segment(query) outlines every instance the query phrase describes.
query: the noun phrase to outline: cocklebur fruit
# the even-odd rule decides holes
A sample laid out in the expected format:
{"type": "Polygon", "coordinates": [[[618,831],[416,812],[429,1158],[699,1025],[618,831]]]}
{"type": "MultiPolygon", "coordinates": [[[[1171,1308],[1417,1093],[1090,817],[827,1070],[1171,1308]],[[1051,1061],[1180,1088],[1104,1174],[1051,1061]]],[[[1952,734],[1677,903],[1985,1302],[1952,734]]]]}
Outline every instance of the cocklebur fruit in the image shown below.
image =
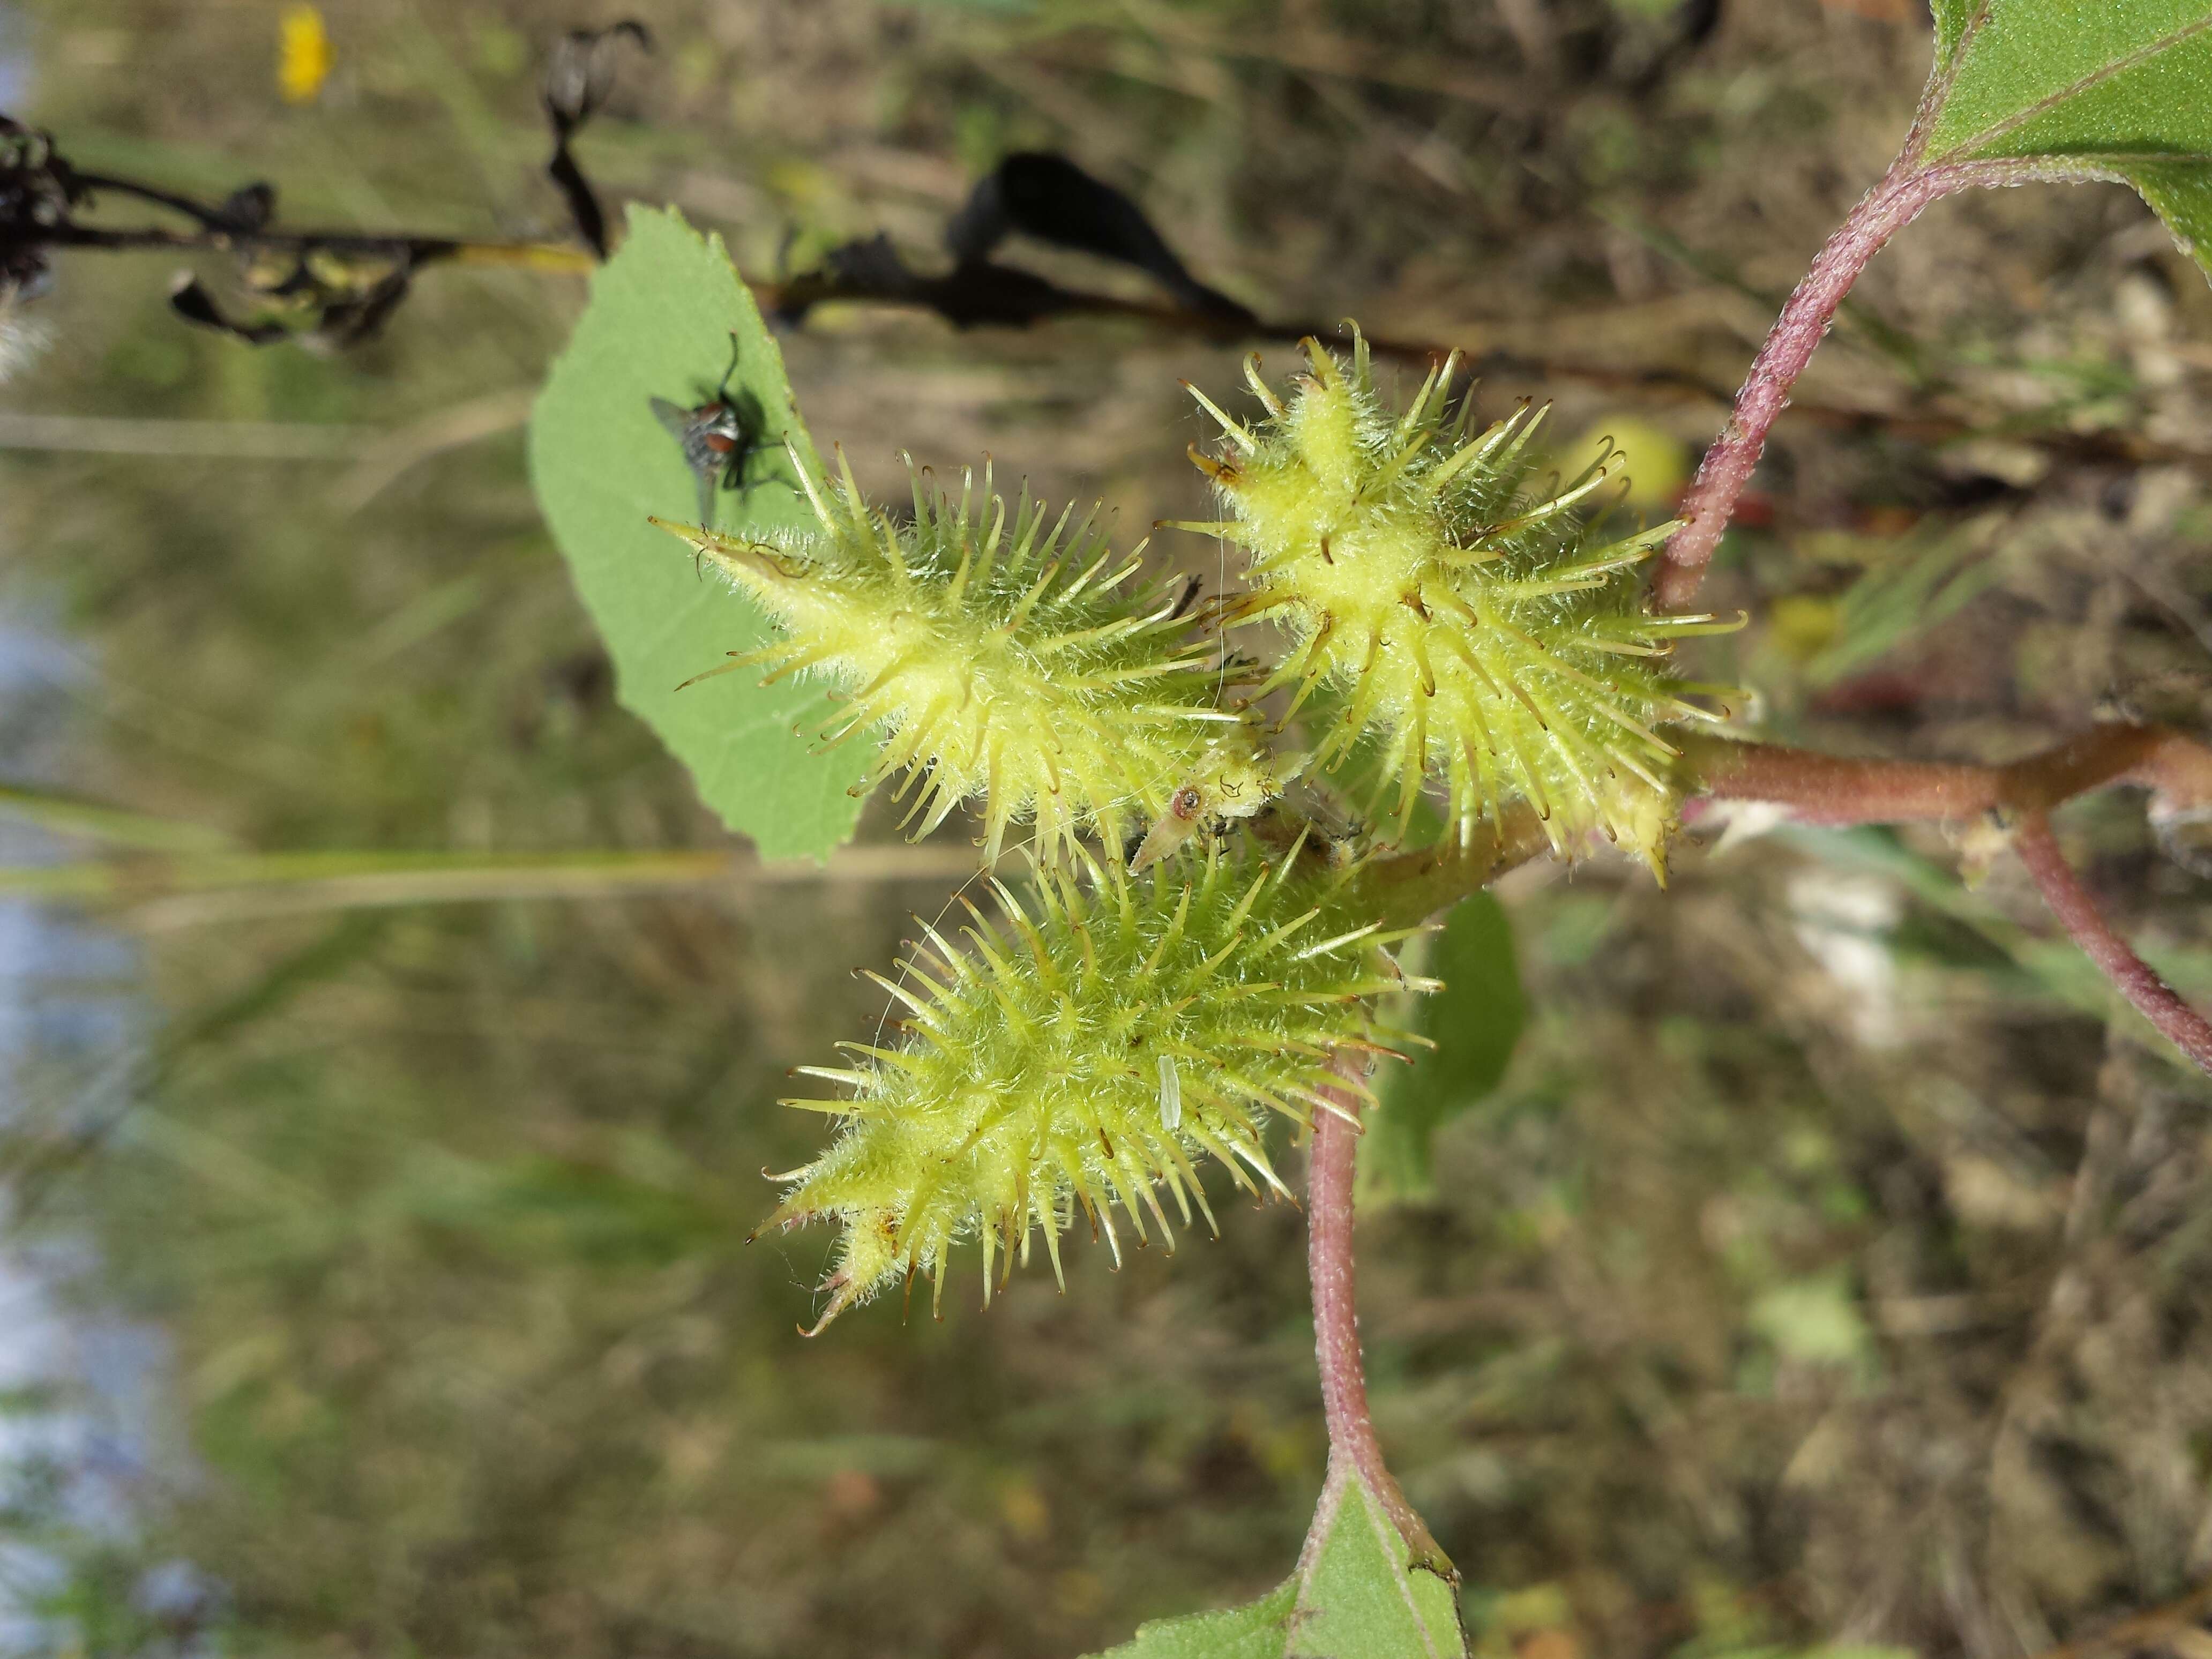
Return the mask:
{"type": "Polygon", "coordinates": [[[766,1226],[832,1218],[844,1225],[821,1323],[888,1286],[927,1273],[940,1286],[948,1254],[963,1240],[980,1240],[985,1297],[1040,1231],[1057,1275],[1061,1237],[1081,1215],[1120,1253],[1114,1205],[1143,1239],[1147,1213],[1173,1243],[1163,1188],[1188,1226],[1194,1202],[1212,1225],[1195,1161],[1211,1156],[1247,1188],[1281,1190],[1264,1145],[1270,1115],[1309,1125],[1315,1110],[1341,1110],[1323,1091],[1358,1086],[1330,1068],[1339,1051],[1389,1052],[1370,1004],[1379,993],[1434,986],[1399,974],[1385,948],[1407,935],[1359,919],[1341,902],[1347,876],[1297,843],[1269,860],[1209,842],[1205,854],[1131,877],[1113,862],[1046,870],[1024,897],[994,882],[1004,921],[993,925],[973,905],[963,945],[928,925],[898,981],[872,975],[908,1010],[905,1040],[894,1047],[847,1043],[853,1066],[799,1068],[845,1088],[842,1098],[785,1103],[843,1118],[842,1133],[814,1163],[784,1177],[793,1185],[766,1226]]]}
{"type": "Polygon", "coordinates": [[[1531,489],[1532,444],[1542,412],[1523,409],[1474,436],[1443,411],[1454,361],[1431,372],[1403,415],[1392,415],[1376,394],[1365,341],[1356,335],[1348,364],[1304,342],[1311,368],[1284,399],[1247,363],[1248,380],[1267,415],[1249,427],[1194,392],[1226,435],[1218,457],[1191,452],[1232,515],[1222,522],[1178,526],[1218,535],[1248,549],[1252,592],[1237,621],[1274,620],[1291,635],[1287,655],[1258,694],[1294,686],[1285,721],[1326,687],[1326,718],[1311,765],[1332,769],[1364,737],[1380,742],[1379,797],[1362,806],[1405,826],[1426,781],[1441,778],[1462,840],[1516,796],[1535,807],[1562,853],[1598,829],[1659,869],[1677,798],[1669,771],[1679,753],[1658,729],[1671,720],[1717,718],[1684,696],[1704,689],[1669,678],[1660,665],[1679,637],[1738,626],[1709,616],[1656,616],[1643,600],[1634,571],[1674,530],[1670,523],[1605,541],[1587,511],[1618,468],[1606,457],[1559,489],[1531,489]]]}
{"type": "Polygon", "coordinates": [[[926,835],[963,801],[981,799],[988,863],[998,860],[1011,826],[1032,821],[1042,857],[1060,858],[1086,829],[1115,847],[1164,813],[1175,790],[1194,779],[1238,781],[1258,763],[1256,732],[1231,706],[1237,679],[1218,644],[1178,598],[1143,580],[1142,549],[1120,555],[1089,519],[1075,527],[1024,496],[1010,513],[984,471],[980,509],[969,475],[956,503],[914,478],[912,520],[902,525],[866,503],[843,461],[836,488],[819,479],[793,453],[817,520],[814,529],[755,538],[665,524],[769,616],[781,637],[713,672],[759,666],[770,681],[802,672],[831,682],[838,710],[823,735],[831,744],[865,732],[880,737],[883,750],[863,789],[906,770],[897,797],[915,791],[908,821],[926,835]]]}

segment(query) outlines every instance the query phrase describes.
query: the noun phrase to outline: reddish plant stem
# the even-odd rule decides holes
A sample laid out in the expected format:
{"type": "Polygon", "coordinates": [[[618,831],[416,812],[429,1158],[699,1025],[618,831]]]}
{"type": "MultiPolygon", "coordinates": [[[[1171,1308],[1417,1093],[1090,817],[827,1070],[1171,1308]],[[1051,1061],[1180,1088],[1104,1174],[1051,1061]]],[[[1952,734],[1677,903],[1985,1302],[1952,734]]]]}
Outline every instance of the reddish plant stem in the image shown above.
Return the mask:
{"type": "Polygon", "coordinates": [[[1916,146],[1910,144],[1881,180],[1861,200],[1822,248],[1778,317],[1739,390],[1729,419],[1705,456],[1680,512],[1685,522],[1668,542],[1653,588],[1661,610],[1684,610],[1693,601],[1706,567],[1763,451],[1766,435],[1789,401],[1789,392],[1830,326],[1839,304],[1876,252],[1932,201],[1972,185],[1990,181],[1987,169],[1964,166],[1923,167],[1917,164],[1916,146]]]}
{"type": "MultiPolygon", "coordinates": [[[[1836,825],[1918,821],[1960,822],[1988,811],[2046,811],[2076,795],[2108,784],[2130,783],[2149,787],[2165,804],[2186,810],[2212,808],[2212,750],[2172,728],[2115,723],[2096,727],[2033,756],[2002,766],[1840,757],[1808,750],[1692,733],[1675,734],[1692,787],[1710,799],[1770,801],[1789,806],[1802,822],[1836,825]]],[[[1354,878],[1354,903],[1391,927],[1411,926],[1444,909],[1550,847],[1541,822],[1525,804],[1515,803],[1495,826],[1481,826],[1465,848],[1455,842],[1373,860],[1354,878]]]]}
{"type": "MultiPolygon", "coordinates": [[[[1317,1111],[1308,1177],[1309,1261],[1318,1365],[1328,1440],[1332,1486],[1350,1473],[1371,1492],[1403,1536],[1415,1564],[1450,1574],[1449,1563],[1386,1467],[1369,1411],[1356,1310],[1354,1253],[1354,1191],[1361,1096],[1352,1088],[1331,1088],[1325,1092],[1338,1109],[1317,1111]]],[[[1334,1064],[1341,1074],[1360,1063],[1358,1055],[1340,1054],[1334,1064]]]]}
{"type": "Polygon", "coordinates": [[[2018,815],[2012,843],[2057,919],[2115,988],[2193,1062],[2212,1073],[2212,1024],[2186,1004],[2106,922],[2061,854],[2049,824],[2048,811],[2071,797],[2110,783],[2148,786],[2167,805],[2189,810],[2212,806],[2212,750],[2168,727],[2117,724],[2100,726],[2022,760],[1998,767],[1845,758],[1782,747],[1698,736],[1684,739],[1685,757],[1710,796],[1785,804],[1802,821],[1832,825],[1910,821],[1960,821],[1992,811],[2018,815]]]}
{"type": "Polygon", "coordinates": [[[1690,734],[1679,741],[1704,793],[1717,798],[1771,801],[1789,806],[1802,822],[1835,825],[1915,821],[1960,821],[1988,811],[2045,811],[2074,796],[2108,784],[2133,783],[2150,787],[2168,801],[2185,806],[2212,806],[2212,750],[2172,728],[2116,723],[2099,726],[2022,760],[1999,766],[1840,757],[1794,748],[1690,734]]]}
{"type": "Polygon", "coordinates": [[[2153,1025],[2203,1070],[2212,1074],[2212,1023],[2191,1007],[2110,927],[2063,856],[2045,813],[2035,810],[2024,815],[2015,830],[2012,844],[2056,918],[2104,975],[2153,1025]]]}

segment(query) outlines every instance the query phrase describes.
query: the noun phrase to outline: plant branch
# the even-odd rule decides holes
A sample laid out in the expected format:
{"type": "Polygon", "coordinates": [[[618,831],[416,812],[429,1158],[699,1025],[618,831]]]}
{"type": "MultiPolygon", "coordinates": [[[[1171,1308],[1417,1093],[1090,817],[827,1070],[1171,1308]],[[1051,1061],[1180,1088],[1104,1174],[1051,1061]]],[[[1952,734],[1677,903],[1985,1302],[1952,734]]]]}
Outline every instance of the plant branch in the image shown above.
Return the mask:
{"type": "MultiPolygon", "coordinates": [[[[1329,1444],[1329,1485],[1334,1486],[1349,1474],[1361,1481],[1391,1519],[1407,1544],[1414,1565],[1435,1571],[1456,1583],[1456,1573],[1386,1466],[1368,1407],[1356,1308],[1353,1199],[1361,1096],[1351,1087],[1331,1087],[1323,1091],[1334,1108],[1316,1113],[1310,1167],[1308,1199],[1309,1261],[1318,1367],[1329,1444]]],[[[1334,1065],[1348,1081],[1355,1081],[1358,1056],[1340,1053],[1334,1065]]]]}
{"type": "MultiPolygon", "coordinates": [[[[562,48],[571,63],[547,112],[557,131],[554,173],[584,242],[459,238],[399,230],[282,229],[269,222],[275,196],[265,185],[250,185],[222,202],[204,202],[147,182],[77,169],[52,154],[50,142],[39,134],[53,217],[0,231],[34,259],[46,249],[227,254],[260,271],[247,284],[296,297],[313,255],[373,268],[339,286],[374,280],[374,267],[409,275],[435,264],[496,265],[567,275],[588,273],[605,253],[606,216],[567,152],[568,139],[605,94],[606,46],[636,33],[623,25],[570,37],[562,48]],[[112,195],[155,206],[189,220],[189,227],[86,224],[72,216],[75,206],[112,195]],[[271,260],[291,266],[294,279],[273,276],[271,260]]],[[[1021,326],[1057,315],[1116,318],[1195,340],[1295,343],[1307,337],[1327,337],[1334,325],[1316,320],[1262,319],[1197,282],[1161,248],[1180,280],[1169,284],[1176,301],[1146,301],[1062,286],[1019,268],[969,257],[944,276],[918,273],[880,236],[833,249],[818,268],[773,282],[747,278],[762,309],[798,322],[815,306],[830,302],[915,307],[935,311],[959,325],[1021,326]]],[[[1452,342],[1369,335],[1375,355],[1425,367],[1442,362],[1456,345],[1464,348],[1465,368],[1449,391],[1459,396],[1477,380],[1570,380],[1642,396],[1729,402],[1729,388],[1679,367],[1601,364],[1529,356],[1493,330],[1475,328],[1452,342]]],[[[1976,429],[1959,417],[1798,403],[1790,415],[1837,430],[1883,429],[1904,442],[1938,443],[1976,429]]],[[[2093,462],[2207,464],[2212,454],[2131,434],[2056,432],[2026,434],[2041,447],[2093,462]]],[[[230,324],[194,306],[189,316],[260,343],[289,337],[289,331],[275,325],[230,324]]],[[[338,343],[365,336],[384,319],[380,312],[363,326],[349,317],[338,343]]],[[[31,137],[17,127],[0,127],[0,136],[31,137]]]]}
{"type": "Polygon", "coordinates": [[[1825,245],[1785,304],[1747,372],[1728,422],[1704,458],[1680,512],[1685,524],[1667,544],[1654,588],[1662,609],[1686,609],[1764,448],[1767,434],[1789,400],[1790,392],[1832,323],[1838,306],[1876,252],[1936,198],[1984,180],[1978,169],[1960,167],[1923,168],[1907,153],[1857,204],[1825,245]]]}
{"type": "Polygon", "coordinates": [[[2046,811],[2076,795],[2114,783],[2148,787],[2171,806],[2212,808],[2212,749],[2170,727],[2115,723],[2099,726],[2021,760],[1998,766],[1844,757],[1783,746],[1688,733],[1677,739],[1702,792],[1714,798],[1770,801],[1788,806],[1800,821],[1826,825],[1963,820],[1990,811],[2046,811]]]}
{"type": "MultiPolygon", "coordinates": [[[[2045,811],[2079,794],[2115,783],[2148,787],[2164,807],[2185,811],[2212,808],[2212,749],[2172,728],[2118,723],[2100,726],[2028,757],[2000,766],[1842,757],[1785,746],[1691,733],[1674,733],[1696,791],[1711,799],[1768,801],[1787,806],[1802,822],[1827,825],[1965,820],[1988,811],[2045,811]]],[[[1390,927],[1416,925],[1486,886],[1508,871],[1549,850],[1544,823],[1526,802],[1514,802],[1495,824],[1478,823],[1466,843],[1449,839],[1431,848],[1372,859],[1356,875],[1349,902],[1390,927]]]]}
{"type": "Polygon", "coordinates": [[[1359,915],[1377,919],[1388,928],[1419,925],[1508,872],[1552,848],[1544,822],[1528,804],[1516,799],[1505,806],[1498,823],[1478,822],[1465,843],[1448,837],[1434,846],[1370,860],[1363,865],[1352,882],[1349,902],[1359,915]]]}
{"type": "Polygon", "coordinates": [[[2111,928],[2063,855],[2045,812],[2033,810],[2022,817],[2013,836],[2013,846],[2056,918],[2108,980],[2148,1021],[2208,1074],[2212,1074],[2212,1022],[2191,1007],[2111,928]]]}
{"type": "Polygon", "coordinates": [[[311,253],[391,261],[417,268],[441,262],[521,267],[569,274],[588,274],[599,263],[587,249],[563,242],[467,239],[404,232],[247,229],[217,225],[185,232],[153,226],[107,228],[72,222],[54,228],[46,240],[56,247],[117,252],[219,252],[238,258],[267,252],[303,258],[311,253]]]}
{"type": "Polygon", "coordinates": [[[2174,730],[2157,726],[2115,724],[2098,727],[2036,754],[2002,766],[1841,758],[1809,751],[1708,737],[1684,738],[1685,759],[1710,797],[1768,801],[1787,805],[1803,822],[1831,825],[1922,821],[1957,822],[1993,812],[2015,817],[2012,843],[2055,916],[2111,983],[2192,1061],[2212,1074],[2212,1024],[2185,1002],[2111,928],[2060,853],[2047,816],[2053,808],[2078,794],[2114,783],[2148,787],[2159,807],[2190,812],[2212,807],[2212,750],[2174,730]]]}
{"type": "Polygon", "coordinates": [[[1982,161],[1926,162],[1922,153],[1948,82],[1932,82],[1900,155],[1831,236],[1783,307],[1736,395],[1730,416],[1705,456],[1679,512],[1684,524],[1665,547],[1653,586],[1661,610],[1686,609],[1763,451],[1767,434],[1790,402],[1790,391],[1831,325],[1839,306],[1875,254],[1934,201],[1967,188],[2045,182],[2125,182],[2125,176],[2092,159],[2006,158],[1982,161]]]}

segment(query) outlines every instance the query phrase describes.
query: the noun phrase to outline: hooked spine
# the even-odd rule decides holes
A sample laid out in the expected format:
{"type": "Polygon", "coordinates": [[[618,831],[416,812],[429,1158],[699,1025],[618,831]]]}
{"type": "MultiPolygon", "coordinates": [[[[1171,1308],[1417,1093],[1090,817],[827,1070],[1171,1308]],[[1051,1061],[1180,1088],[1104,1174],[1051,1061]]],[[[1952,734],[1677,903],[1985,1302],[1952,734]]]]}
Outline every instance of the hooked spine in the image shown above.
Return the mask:
{"type": "Polygon", "coordinates": [[[1671,678],[1659,666],[1680,637],[1741,626],[1717,617],[1655,615],[1634,574],[1676,526],[1672,522],[1604,541],[1590,507],[1620,469],[1612,452],[1561,487],[1532,491],[1533,443],[1544,412],[1526,406],[1476,434],[1444,410],[1456,356],[1431,371],[1405,412],[1394,416],[1376,392],[1367,343],[1356,334],[1348,363],[1304,341],[1310,370],[1282,398],[1247,360],[1246,376],[1265,417],[1249,425],[1193,391],[1224,433],[1219,453],[1190,451],[1229,512],[1220,521],[1176,526],[1220,536],[1248,550],[1249,593],[1231,618],[1235,626],[1271,620],[1290,635],[1286,654],[1252,695],[1291,688],[1285,724],[1312,702],[1322,729],[1309,768],[1338,769],[1358,744],[1380,745],[1375,797],[1361,805],[1406,830],[1425,783],[1438,779],[1462,842],[1513,799],[1526,799],[1543,818],[1556,851],[1571,854],[1584,833],[1600,830],[1660,872],[1679,796],[1672,773],[1680,751],[1661,732],[1668,723],[1721,718],[1688,696],[1711,689],[1671,678]]]}

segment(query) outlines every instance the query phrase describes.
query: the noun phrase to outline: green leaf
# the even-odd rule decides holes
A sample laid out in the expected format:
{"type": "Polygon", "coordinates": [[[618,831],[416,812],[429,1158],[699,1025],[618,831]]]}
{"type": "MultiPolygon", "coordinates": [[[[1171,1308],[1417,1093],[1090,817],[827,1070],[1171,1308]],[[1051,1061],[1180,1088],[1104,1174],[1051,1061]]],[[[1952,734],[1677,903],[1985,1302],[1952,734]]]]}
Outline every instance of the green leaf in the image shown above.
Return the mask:
{"type": "Polygon", "coordinates": [[[1140,1626],[1133,1640],[1097,1659],[1285,1659],[1291,1617],[1297,1607],[1299,1583],[1295,1578],[1282,1584],[1260,1600],[1240,1607],[1148,1623],[1140,1626]]]}
{"type": "Polygon", "coordinates": [[[1969,19],[1978,9],[1980,0],[1931,0],[1931,7],[1936,27],[1936,62],[1939,67],[1949,61],[1969,19]]]}
{"type": "Polygon", "coordinates": [[[631,208],[626,240],[592,281],[590,303],[536,404],[530,428],[531,469],[540,505],[615,665],[618,697],[689,767],[702,798],[732,830],[752,837],[764,857],[823,856],[850,836],[860,805],[848,791],[861,778],[866,757],[853,750],[813,755],[805,737],[822,714],[819,690],[786,683],[763,690],[743,670],[678,690],[682,683],[766,641],[767,628],[755,609],[719,580],[702,577],[684,545],[646,521],[649,514],[688,523],[698,517],[698,482],[650,405],[655,397],[690,408],[708,400],[738,342],[731,400],[758,412],[761,441],[740,489],[715,495],[717,527],[752,534],[811,524],[782,446],[787,438],[813,456],[783,371],[781,353],[717,238],[704,239],[673,211],[631,208]]]}
{"type": "Polygon", "coordinates": [[[2138,190],[2186,249],[2212,274],[2212,0],[1949,0],[1938,8],[1938,77],[1949,77],[1941,112],[1931,128],[1923,159],[1929,164],[2018,159],[2124,179],[2138,190]]]}
{"type": "Polygon", "coordinates": [[[1314,1529],[1296,1575],[1261,1599],[1242,1607],[1146,1624],[1132,1641],[1096,1659],[1461,1659],[1466,1651],[1455,1583],[1432,1569],[1414,1565],[1410,1549],[1381,1503],[1358,1478],[1333,1474],[1317,1508],[1314,1529]]]}
{"type": "Polygon", "coordinates": [[[1413,1656],[1459,1656],[1465,1651],[1455,1585],[1435,1572],[1413,1565],[1406,1541],[1364,1482],[1346,1481],[1343,1499],[1301,1588],[1285,1653],[1289,1659],[1413,1659],[1413,1656]]]}
{"type": "Polygon", "coordinates": [[[1492,1091],[1501,1079],[1526,1021],[1527,1006],[1517,970],[1509,917],[1493,895],[1480,891],[1461,902],[1419,969],[1443,981],[1444,990],[1413,1002],[1408,1024],[1437,1045],[1435,1052],[1419,1054],[1410,1068],[1393,1065],[1382,1079],[1381,1104],[1370,1117],[1359,1152],[1359,1200],[1369,1204],[1427,1195],[1433,1192],[1432,1138],[1439,1127],[1492,1091]]]}

